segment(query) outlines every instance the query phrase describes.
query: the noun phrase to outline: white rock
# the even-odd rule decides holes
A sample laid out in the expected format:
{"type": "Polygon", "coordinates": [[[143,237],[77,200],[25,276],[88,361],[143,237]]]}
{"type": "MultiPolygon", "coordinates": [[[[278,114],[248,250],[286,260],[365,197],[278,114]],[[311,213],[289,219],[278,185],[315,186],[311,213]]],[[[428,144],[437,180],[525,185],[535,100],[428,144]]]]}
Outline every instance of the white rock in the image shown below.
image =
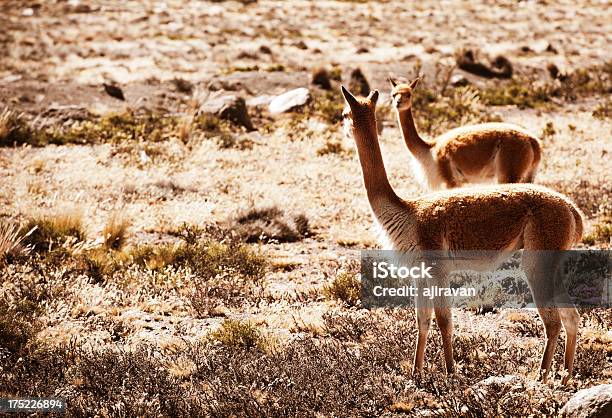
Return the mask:
{"type": "Polygon", "coordinates": [[[612,417],[612,384],[605,384],[581,390],[575,393],[561,410],[561,417],[582,418],[607,418],[612,417]]]}
{"type": "Polygon", "coordinates": [[[309,90],[302,87],[284,93],[276,97],[270,102],[269,109],[270,113],[274,114],[288,112],[296,109],[307,104],[310,101],[311,97],[309,90]]]}

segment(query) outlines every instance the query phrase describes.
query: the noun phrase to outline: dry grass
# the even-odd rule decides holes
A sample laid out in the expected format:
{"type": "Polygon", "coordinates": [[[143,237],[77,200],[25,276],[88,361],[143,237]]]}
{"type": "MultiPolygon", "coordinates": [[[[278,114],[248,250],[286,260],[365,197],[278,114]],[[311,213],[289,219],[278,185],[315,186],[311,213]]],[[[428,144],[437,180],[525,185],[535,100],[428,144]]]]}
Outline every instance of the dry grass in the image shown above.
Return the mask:
{"type": "Polygon", "coordinates": [[[86,233],[83,224],[82,213],[77,210],[68,210],[60,214],[31,219],[22,227],[22,231],[33,231],[25,238],[24,242],[32,247],[33,250],[39,252],[47,252],[56,246],[62,246],[74,244],[85,241],[86,237],[86,233]]]}
{"type": "Polygon", "coordinates": [[[349,306],[354,306],[359,305],[361,288],[360,283],[355,274],[351,272],[346,271],[338,273],[332,282],[323,288],[323,293],[325,297],[331,300],[339,300],[345,303],[349,306]]]}
{"type": "MultiPolygon", "coordinates": [[[[552,383],[542,386],[534,380],[543,346],[543,328],[534,311],[518,311],[506,318],[504,310],[454,308],[456,376],[445,375],[438,327],[433,321],[423,377],[410,375],[416,330],[413,309],[360,309],[356,260],[359,246],[375,247],[358,159],[341,139],[340,115],[344,104],[337,86],[348,82],[352,68],[360,67],[384,98],[389,72],[419,74],[425,77],[414,96],[418,128],[430,136],[461,125],[501,118],[539,133],[550,120],[556,132],[546,140],[539,180],[572,197],[586,214],[588,224],[604,226],[591,245],[606,247],[606,221],[612,213],[611,184],[605,179],[610,85],[603,38],[597,32],[606,25],[602,6],[591,2],[555,4],[555,19],[540,1],[526,7],[500,6],[493,17],[482,5],[415,3],[408,10],[397,2],[286,2],[220,3],[211,9],[197,1],[167,2],[164,8],[127,0],[121,9],[73,2],[40,2],[40,7],[0,6],[7,30],[0,34],[0,101],[11,106],[0,113],[0,216],[19,218],[74,201],[86,208],[89,235],[86,242],[60,231],[23,256],[7,258],[0,271],[0,396],[62,396],[71,416],[471,416],[554,416],[576,390],[610,382],[610,309],[583,311],[575,379],[566,387],[559,386],[564,336],[554,359],[552,383]],[[515,79],[500,82],[468,76],[469,86],[453,87],[445,64],[466,44],[484,54],[499,48],[514,64],[515,79]],[[312,88],[312,100],[299,111],[269,116],[265,97],[307,84],[311,66],[330,66],[331,91],[312,88]],[[246,132],[212,115],[196,112],[205,94],[239,94],[249,103],[248,112],[257,131],[246,132]],[[107,97],[98,84],[107,77],[122,79],[126,103],[107,97]],[[555,33],[551,51],[518,53],[532,39],[548,39],[555,33]],[[418,42],[406,42],[406,32],[389,30],[416,19],[419,24],[418,42]],[[468,18],[472,27],[457,41],[438,22],[447,21],[452,31],[468,18]],[[505,374],[515,375],[512,384],[478,382],[505,374]],[[549,61],[562,67],[554,79],[544,72],[549,61]],[[115,220],[107,212],[124,198],[125,202],[115,220]],[[122,214],[131,214],[129,231],[122,224],[122,214]],[[564,73],[563,63],[585,67],[564,73]],[[66,15],[74,36],[65,36],[66,15]],[[572,31],[575,26],[596,28],[592,31],[572,31]],[[90,13],[71,13],[77,8],[91,8],[90,13]],[[213,28],[203,40],[201,27],[213,28]],[[459,7],[466,19],[455,19],[459,7]],[[537,26],[526,17],[538,15],[537,26]],[[507,25],[498,25],[500,12],[507,25]]],[[[414,183],[398,127],[381,134],[381,148],[391,182],[401,196],[416,196],[424,191],[414,183]]],[[[390,121],[389,106],[380,99],[376,118],[390,121]]]]}
{"type": "Polygon", "coordinates": [[[126,245],[128,230],[130,226],[130,222],[124,215],[117,211],[112,213],[110,218],[103,230],[104,245],[107,249],[120,250],[126,245]]]}
{"type": "Polygon", "coordinates": [[[583,237],[583,243],[590,245],[600,245],[605,247],[609,247],[612,243],[612,219],[604,219],[604,220],[594,225],[592,232],[588,234],[583,237]]]}
{"type": "Polygon", "coordinates": [[[226,346],[230,347],[250,349],[260,346],[262,344],[263,338],[257,327],[252,324],[228,319],[223,322],[219,328],[211,334],[211,338],[221,343],[226,346]]]}
{"type": "Polygon", "coordinates": [[[499,118],[489,112],[480,100],[480,93],[470,86],[454,88],[449,88],[443,84],[436,83],[439,87],[438,92],[423,85],[416,87],[413,98],[413,105],[416,117],[417,128],[432,136],[438,135],[450,129],[467,124],[486,122],[499,121],[499,118]]]}
{"type": "Polygon", "coordinates": [[[17,224],[5,221],[0,221],[0,265],[6,262],[12,262],[15,258],[27,255],[32,247],[24,245],[24,241],[35,231],[36,226],[29,230],[23,231],[21,227],[17,224]]]}

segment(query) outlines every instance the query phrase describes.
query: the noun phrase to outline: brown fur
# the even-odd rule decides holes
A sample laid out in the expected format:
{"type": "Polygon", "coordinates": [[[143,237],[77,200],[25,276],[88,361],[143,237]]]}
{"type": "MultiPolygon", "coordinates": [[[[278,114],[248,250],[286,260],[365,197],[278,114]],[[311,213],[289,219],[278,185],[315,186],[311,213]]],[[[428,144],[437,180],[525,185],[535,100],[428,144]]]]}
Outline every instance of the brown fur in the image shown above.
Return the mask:
{"type": "Polygon", "coordinates": [[[489,123],[473,125],[454,129],[430,141],[424,141],[417,132],[412,114],[411,97],[417,81],[407,84],[398,84],[391,80],[393,87],[392,92],[403,137],[410,152],[421,165],[428,184],[435,189],[443,187],[450,188],[459,187],[467,183],[480,183],[495,180],[499,183],[533,182],[541,157],[541,143],[534,135],[515,125],[502,123],[489,123]]]}
{"type": "MultiPolygon", "coordinates": [[[[583,220],[579,210],[568,198],[545,187],[528,184],[507,184],[441,191],[425,195],[415,199],[402,200],[395,194],[388,181],[378,142],[375,115],[377,92],[372,92],[366,99],[358,99],[342,88],[346,100],[350,108],[346,118],[357,146],[367,194],[373,213],[392,249],[404,252],[415,250],[493,250],[508,253],[522,248],[529,250],[566,250],[581,239],[583,228],[583,220]]],[[[544,381],[550,367],[562,322],[567,334],[565,367],[568,372],[564,382],[571,376],[576,345],[579,316],[575,308],[558,308],[538,307],[539,313],[545,325],[547,339],[541,365],[541,376],[544,381]]],[[[435,313],[437,323],[441,331],[446,368],[449,373],[454,371],[452,348],[452,315],[447,301],[441,297],[436,302],[436,307],[417,297],[417,321],[419,330],[414,360],[414,372],[421,373],[423,366],[425,348],[431,317],[435,313]]],[[[536,303],[542,301],[551,285],[550,276],[558,261],[540,257],[532,251],[523,253],[523,266],[536,303]]],[[[444,286],[448,271],[441,265],[436,284],[444,286]]],[[[477,260],[489,267],[502,260],[477,260]]]]}

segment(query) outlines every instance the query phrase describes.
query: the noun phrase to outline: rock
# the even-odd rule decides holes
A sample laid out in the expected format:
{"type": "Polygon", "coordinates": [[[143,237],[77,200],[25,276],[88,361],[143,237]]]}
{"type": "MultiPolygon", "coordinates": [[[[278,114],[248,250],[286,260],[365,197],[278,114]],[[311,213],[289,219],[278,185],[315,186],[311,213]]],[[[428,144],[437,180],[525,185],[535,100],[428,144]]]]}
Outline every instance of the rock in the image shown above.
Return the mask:
{"type": "Polygon", "coordinates": [[[180,78],[175,78],[171,80],[172,83],[175,87],[177,91],[183,93],[187,94],[191,94],[193,90],[194,86],[193,85],[190,81],[180,78]]]}
{"type": "Polygon", "coordinates": [[[297,42],[293,45],[299,49],[305,50],[309,48],[308,47],[306,43],[303,41],[301,40],[297,42]]]}
{"type": "Polygon", "coordinates": [[[561,417],[584,418],[605,418],[612,417],[612,384],[605,384],[581,390],[575,393],[561,410],[561,417]]]}
{"type": "Polygon", "coordinates": [[[362,54],[370,52],[369,51],[369,49],[365,47],[361,47],[356,50],[357,55],[358,54],[362,54]]]}
{"type": "Polygon", "coordinates": [[[233,95],[229,95],[212,99],[203,104],[200,109],[200,112],[207,113],[211,113],[216,115],[222,119],[228,120],[237,125],[245,127],[248,131],[253,131],[254,129],[248,113],[245,100],[241,97],[233,95]]]}
{"type": "Polygon", "coordinates": [[[316,85],[326,90],[332,90],[331,80],[330,82],[330,76],[328,72],[325,68],[318,68],[313,71],[312,76],[312,84],[316,85]]]}
{"type": "Polygon", "coordinates": [[[269,108],[270,113],[274,114],[288,112],[304,106],[312,99],[309,90],[306,88],[296,88],[298,89],[291,90],[275,97],[270,103],[269,108]]]}
{"type": "Polygon", "coordinates": [[[451,77],[450,82],[450,84],[455,87],[459,87],[466,86],[470,84],[469,80],[467,78],[460,74],[455,74],[451,77]]]}
{"type": "Polygon", "coordinates": [[[119,100],[124,101],[125,101],[125,98],[122,89],[115,85],[103,83],[103,86],[106,93],[110,96],[119,100]]]}
{"type": "Polygon", "coordinates": [[[248,107],[255,107],[268,106],[271,101],[275,96],[266,95],[262,95],[260,96],[254,97],[250,99],[248,99],[246,103],[248,107]]]}
{"type": "Polygon", "coordinates": [[[349,90],[354,94],[362,96],[367,96],[370,91],[370,87],[368,81],[363,73],[360,68],[357,68],[352,71],[350,78],[349,85],[349,90]]]}
{"type": "Polygon", "coordinates": [[[264,54],[272,54],[272,52],[271,48],[266,45],[261,45],[259,49],[260,52],[264,54]]]}

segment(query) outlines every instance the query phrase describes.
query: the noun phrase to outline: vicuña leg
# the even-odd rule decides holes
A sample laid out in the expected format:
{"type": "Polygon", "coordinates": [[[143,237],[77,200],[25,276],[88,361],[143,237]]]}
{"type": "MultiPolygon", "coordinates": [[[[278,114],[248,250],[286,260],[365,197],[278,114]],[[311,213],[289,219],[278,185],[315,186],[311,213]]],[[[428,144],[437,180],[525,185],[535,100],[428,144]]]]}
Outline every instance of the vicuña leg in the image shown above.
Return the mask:
{"type": "Polygon", "coordinates": [[[433,311],[431,300],[423,296],[424,283],[417,283],[418,294],[416,298],[416,315],[418,330],[417,342],[415,352],[413,367],[413,374],[420,375],[423,369],[425,350],[433,311]]]}
{"type": "Polygon", "coordinates": [[[576,350],[577,338],[577,334],[580,323],[580,317],[578,311],[573,307],[571,308],[560,308],[559,312],[566,334],[566,342],[564,360],[564,367],[567,373],[562,380],[562,384],[565,385],[572,376],[574,358],[576,350]]]}
{"type": "Polygon", "coordinates": [[[545,347],[541,360],[540,373],[540,378],[543,382],[547,382],[547,377],[551,367],[553,358],[556,348],[561,328],[561,323],[559,314],[556,308],[538,308],[538,312],[544,323],[546,340],[545,347]]]}
{"type": "Polygon", "coordinates": [[[447,306],[434,306],[436,321],[441,333],[445,364],[448,375],[454,373],[453,346],[452,348],[453,327],[451,309],[447,306]]]}
{"type": "Polygon", "coordinates": [[[577,330],[579,320],[574,308],[560,308],[559,303],[569,303],[569,298],[564,288],[559,287],[564,285],[560,281],[556,281],[557,273],[561,259],[557,253],[552,251],[534,251],[526,250],[523,254],[523,265],[536,307],[544,324],[546,340],[545,347],[542,357],[540,371],[540,379],[545,382],[551,367],[561,328],[562,320],[567,332],[567,338],[565,362],[565,368],[570,374],[573,367],[573,359],[575,352],[577,330]]]}

